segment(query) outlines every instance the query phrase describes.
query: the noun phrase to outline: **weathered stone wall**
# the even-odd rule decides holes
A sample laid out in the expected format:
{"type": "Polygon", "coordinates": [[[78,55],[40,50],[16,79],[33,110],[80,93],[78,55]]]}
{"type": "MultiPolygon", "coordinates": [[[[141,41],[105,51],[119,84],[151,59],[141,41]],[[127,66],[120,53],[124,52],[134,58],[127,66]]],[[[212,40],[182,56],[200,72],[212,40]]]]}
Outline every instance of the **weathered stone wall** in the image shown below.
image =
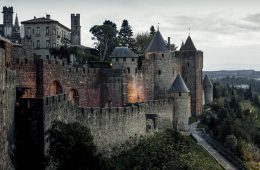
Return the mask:
{"type": "Polygon", "coordinates": [[[27,89],[24,94],[23,97],[31,98],[36,96],[36,86],[37,88],[36,81],[36,66],[35,62],[31,59],[24,58],[20,57],[22,58],[13,58],[11,64],[11,69],[16,71],[17,75],[17,79],[16,83],[17,87],[22,87],[27,89]]]}
{"type": "Polygon", "coordinates": [[[189,123],[189,118],[191,115],[191,102],[190,93],[172,93],[171,95],[171,99],[172,99],[174,103],[173,108],[173,126],[176,130],[181,131],[188,131],[189,129],[188,125],[189,123]]]}
{"type": "Polygon", "coordinates": [[[130,137],[135,135],[139,136],[142,135],[146,135],[148,118],[147,119],[147,115],[156,115],[157,119],[153,119],[154,123],[157,127],[151,127],[159,130],[172,127],[172,103],[169,99],[164,100],[150,101],[143,103],[138,106],[126,107],[96,108],[85,108],[79,107],[66,100],[67,96],[63,94],[58,96],[46,97],[44,99],[44,127],[45,131],[50,127],[53,120],[60,120],[66,122],[71,122],[76,121],[80,123],[89,127],[94,137],[94,141],[97,145],[100,152],[105,152],[109,151],[112,147],[125,141],[130,137]]]}
{"type": "Polygon", "coordinates": [[[49,96],[53,95],[51,92],[51,86],[54,81],[61,83],[62,92],[68,94],[71,89],[75,89],[79,96],[79,105],[84,106],[88,106],[95,107],[100,106],[100,97],[101,93],[100,92],[101,82],[100,69],[83,67],[79,68],[73,67],[60,60],[40,60],[37,66],[41,69],[40,74],[37,80],[39,84],[42,84],[42,92],[38,92],[38,96],[49,96]]]}
{"type": "Polygon", "coordinates": [[[0,103],[0,156],[0,169],[13,169],[13,167],[11,161],[12,151],[12,146],[14,143],[14,112],[16,96],[15,79],[16,81],[16,73],[6,68],[6,63],[4,63],[6,54],[5,50],[1,49],[0,50],[0,103]]]}

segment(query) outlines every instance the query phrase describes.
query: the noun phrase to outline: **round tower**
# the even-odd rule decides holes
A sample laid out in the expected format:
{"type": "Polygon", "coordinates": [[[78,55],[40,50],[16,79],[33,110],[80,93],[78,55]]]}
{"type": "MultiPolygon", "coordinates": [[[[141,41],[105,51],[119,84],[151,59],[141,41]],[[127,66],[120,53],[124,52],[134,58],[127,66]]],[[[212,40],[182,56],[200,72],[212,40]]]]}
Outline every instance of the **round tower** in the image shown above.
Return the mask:
{"type": "Polygon", "coordinates": [[[155,34],[152,40],[148,46],[145,52],[145,58],[148,60],[152,61],[153,65],[153,71],[151,76],[154,80],[154,99],[162,99],[167,98],[167,91],[168,89],[171,85],[174,79],[173,60],[172,54],[166,45],[164,40],[161,34],[158,30],[155,34]]]}
{"type": "Polygon", "coordinates": [[[191,103],[190,92],[182,78],[179,74],[178,74],[171,87],[168,91],[170,100],[173,102],[173,128],[176,130],[185,132],[189,130],[188,126],[188,122],[189,118],[191,115],[191,103]]]}
{"type": "Polygon", "coordinates": [[[205,104],[209,104],[213,102],[213,85],[211,81],[210,80],[206,74],[203,81],[203,85],[204,95],[205,104]]]}

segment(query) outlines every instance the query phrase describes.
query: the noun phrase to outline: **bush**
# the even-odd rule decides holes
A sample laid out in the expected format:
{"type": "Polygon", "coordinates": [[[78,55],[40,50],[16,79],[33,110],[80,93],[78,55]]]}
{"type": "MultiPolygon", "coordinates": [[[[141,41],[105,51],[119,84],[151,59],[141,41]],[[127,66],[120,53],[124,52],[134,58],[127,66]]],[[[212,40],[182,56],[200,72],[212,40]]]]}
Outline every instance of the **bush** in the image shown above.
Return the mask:
{"type": "Polygon", "coordinates": [[[62,122],[58,121],[54,121],[51,127],[47,132],[47,141],[49,145],[47,160],[47,166],[53,166],[60,170],[72,169],[75,170],[99,169],[101,169],[103,164],[101,156],[96,153],[96,146],[94,145],[93,138],[91,134],[89,129],[77,123],[66,124],[62,122]]]}

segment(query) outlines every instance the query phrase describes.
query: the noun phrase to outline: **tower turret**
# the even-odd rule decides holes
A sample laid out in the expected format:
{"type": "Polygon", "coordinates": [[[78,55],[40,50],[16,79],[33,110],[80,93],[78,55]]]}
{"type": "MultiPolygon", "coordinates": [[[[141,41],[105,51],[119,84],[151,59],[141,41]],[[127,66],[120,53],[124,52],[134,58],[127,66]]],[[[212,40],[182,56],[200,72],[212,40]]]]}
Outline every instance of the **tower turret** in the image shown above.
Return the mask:
{"type": "Polygon", "coordinates": [[[8,7],[4,6],[3,9],[2,14],[3,12],[3,22],[4,32],[4,36],[7,37],[12,35],[13,21],[13,7],[8,7]]]}
{"type": "Polygon", "coordinates": [[[80,14],[71,14],[71,39],[72,45],[81,45],[81,33],[80,18],[80,14]]]}
{"type": "Polygon", "coordinates": [[[187,131],[189,130],[188,126],[188,122],[189,118],[191,115],[190,93],[190,92],[182,78],[179,74],[178,74],[171,87],[168,91],[169,95],[170,98],[173,103],[173,127],[175,130],[182,131],[187,131]]]}
{"type": "Polygon", "coordinates": [[[178,57],[182,59],[182,75],[185,82],[190,90],[191,94],[191,109],[193,116],[199,116],[202,114],[203,106],[203,88],[202,79],[203,59],[203,52],[196,49],[196,48],[192,40],[190,35],[189,35],[186,41],[178,53],[177,52],[178,57]]]}
{"type": "Polygon", "coordinates": [[[174,72],[172,62],[172,56],[160,32],[161,31],[157,31],[154,35],[154,36],[152,40],[146,50],[145,54],[145,58],[146,60],[150,60],[153,65],[153,69],[152,67],[153,72],[150,74],[154,74],[151,76],[154,80],[154,99],[162,99],[167,97],[167,91],[174,79],[174,72]]]}
{"type": "Polygon", "coordinates": [[[204,96],[205,102],[205,104],[209,104],[212,103],[213,99],[213,85],[211,81],[210,80],[206,74],[203,81],[204,96]]]}

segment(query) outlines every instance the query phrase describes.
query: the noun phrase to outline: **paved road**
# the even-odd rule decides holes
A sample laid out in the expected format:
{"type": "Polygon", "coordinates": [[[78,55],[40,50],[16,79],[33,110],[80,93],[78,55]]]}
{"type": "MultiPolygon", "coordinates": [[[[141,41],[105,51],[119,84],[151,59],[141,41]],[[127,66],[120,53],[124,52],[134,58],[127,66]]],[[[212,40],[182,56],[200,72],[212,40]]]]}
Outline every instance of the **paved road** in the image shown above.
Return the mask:
{"type": "Polygon", "coordinates": [[[204,138],[202,132],[197,129],[197,124],[200,122],[195,122],[189,126],[190,128],[191,133],[193,136],[198,142],[198,144],[199,144],[207,150],[218,162],[220,164],[227,170],[237,170],[237,168],[230,162],[217,151],[209,144],[207,142],[204,138]]]}

